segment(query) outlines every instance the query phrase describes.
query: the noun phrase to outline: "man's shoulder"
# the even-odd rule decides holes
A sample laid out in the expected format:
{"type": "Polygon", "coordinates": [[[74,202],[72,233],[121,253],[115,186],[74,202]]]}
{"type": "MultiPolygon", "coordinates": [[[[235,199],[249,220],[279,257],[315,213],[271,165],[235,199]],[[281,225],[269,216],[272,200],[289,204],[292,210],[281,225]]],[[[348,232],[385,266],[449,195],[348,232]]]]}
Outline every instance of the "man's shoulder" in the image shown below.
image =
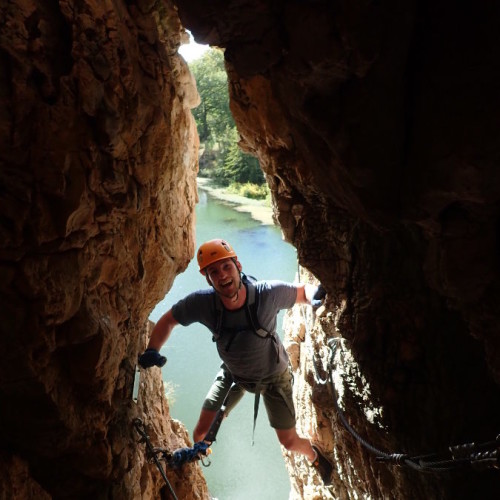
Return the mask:
{"type": "Polygon", "coordinates": [[[197,300],[204,301],[210,299],[214,296],[215,292],[212,288],[208,288],[210,289],[200,289],[193,292],[192,292],[185,297],[185,299],[197,300]]]}
{"type": "Polygon", "coordinates": [[[269,291],[282,288],[286,288],[295,287],[292,283],[280,280],[260,280],[253,283],[255,287],[261,291],[267,290],[269,291]]]}
{"type": "Polygon", "coordinates": [[[280,280],[264,280],[256,283],[256,287],[259,298],[265,304],[273,303],[278,309],[287,309],[291,307],[295,304],[297,295],[297,288],[295,284],[280,280]]]}
{"type": "Polygon", "coordinates": [[[193,292],[194,294],[202,296],[211,296],[215,293],[213,288],[208,288],[204,289],[200,289],[193,292]]]}
{"type": "Polygon", "coordinates": [[[205,304],[213,303],[214,289],[201,289],[190,293],[176,303],[173,308],[177,310],[181,308],[192,308],[193,306],[197,306],[201,307],[205,304]]]}
{"type": "Polygon", "coordinates": [[[295,301],[296,293],[296,286],[292,283],[280,280],[261,280],[254,283],[256,294],[259,298],[258,300],[269,301],[277,301],[281,303],[284,299],[288,305],[290,300],[295,301]]]}
{"type": "Polygon", "coordinates": [[[213,314],[214,304],[214,291],[211,289],[202,289],[191,293],[180,300],[171,308],[175,319],[181,324],[185,326],[193,322],[198,321],[205,324],[213,314]]]}

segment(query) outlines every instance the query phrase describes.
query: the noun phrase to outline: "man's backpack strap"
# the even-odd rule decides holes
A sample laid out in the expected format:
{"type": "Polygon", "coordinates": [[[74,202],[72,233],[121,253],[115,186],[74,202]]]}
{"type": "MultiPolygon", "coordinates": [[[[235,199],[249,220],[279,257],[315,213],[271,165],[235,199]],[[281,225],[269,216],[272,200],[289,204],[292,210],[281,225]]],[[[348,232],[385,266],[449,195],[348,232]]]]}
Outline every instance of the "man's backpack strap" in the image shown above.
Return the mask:
{"type": "Polygon", "coordinates": [[[249,324],[257,335],[263,338],[265,338],[273,334],[261,327],[257,314],[259,302],[259,297],[254,284],[255,278],[253,282],[248,277],[244,276],[244,281],[247,286],[247,299],[246,303],[247,319],[249,324]]]}
{"type": "Polygon", "coordinates": [[[215,328],[213,332],[212,341],[216,342],[220,337],[222,328],[223,318],[223,314],[224,308],[221,300],[217,293],[214,293],[214,304],[216,316],[215,328]]]}
{"type": "Polygon", "coordinates": [[[270,337],[274,344],[276,349],[277,358],[277,363],[279,363],[279,350],[277,346],[277,341],[275,333],[269,331],[261,327],[257,314],[259,302],[259,295],[254,284],[256,280],[252,277],[248,279],[245,275],[244,278],[247,278],[245,282],[247,285],[247,295],[246,310],[247,320],[256,335],[264,339],[270,337]]]}
{"type": "MultiPolygon", "coordinates": [[[[245,305],[245,312],[248,325],[254,332],[258,336],[262,338],[272,337],[273,341],[276,341],[274,334],[261,327],[257,314],[259,302],[259,295],[254,284],[257,280],[252,276],[248,276],[244,274],[242,276],[242,280],[247,289],[247,297],[245,305]]],[[[222,332],[224,311],[224,307],[218,294],[214,292],[214,306],[216,315],[215,327],[213,333],[212,339],[214,342],[219,340],[222,332]]],[[[232,338],[226,348],[227,351],[232,341],[232,338]]]]}

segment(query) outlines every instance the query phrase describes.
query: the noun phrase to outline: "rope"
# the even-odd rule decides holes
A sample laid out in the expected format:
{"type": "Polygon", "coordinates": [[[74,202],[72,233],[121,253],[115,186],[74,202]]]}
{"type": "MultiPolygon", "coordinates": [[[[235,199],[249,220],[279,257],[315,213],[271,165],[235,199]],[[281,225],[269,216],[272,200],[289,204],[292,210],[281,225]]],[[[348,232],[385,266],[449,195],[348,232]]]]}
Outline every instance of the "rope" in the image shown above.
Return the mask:
{"type": "Polygon", "coordinates": [[[143,442],[146,444],[147,454],[148,457],[152,458],[169,490],[170,494],[174,500],[178,500],[178,499],[169,481],[163,468],[160,463],[157,455],[158,451],[152,445],[148,435],[144,424],[140,418],[135,418],[133,423],[137,431],[141,436],[141,440],[138,442],[143,442]]]}
{"type": "Polygon", "coordinates": [[[344,413],[338,403],[338,396],[333,379],[334,359],[340,339],[336,338],[329,340],[331,351],[329,363],[329,381],[332,392],[334,407],[344,427],[362,446],[375,455],[377,461],[395,464],[400,466],[405,465],[417,471],[425,473],[447,472],[463,466],[470,465],[482,468],[500,468],[500,435],[493,441],[479,444],[471,443],[450,447],[451,458],[441,459],[444,453],[438,453],[416,456],[400,453],[388,453],[377,448],[369,443],[353,429],[347,420],[344,413]],[[463,455],[458,458],[458,454],[463,455]]]}
{"type": "MultiPolygon", "coordinates": [[[[471,443],[450,447],[449,451],[451,457],[443,457],[444,453],[434,453],[425,455],[413,456],[403,453],[391,453],[378,449],[367,441],[350,425],[338,403],[338,396],[333,378],[334,362],[336,351],[341,339],[337,338],[330,339],[328,343],[330,348],[330,357],[328,365],[328,375],[326,379],[321,378],[312,341],[312,336],[308,326],[308,322],[304,305],[300,305],[306,331],[305,344],[309,350],[313,366],[313,374],[316,384],[321,385],[329,384],[335,409],[343,426],[363,447],[376,456],[377,461],[408,467],[422,473],[440,473],[450,471],[466,465],[470,465],[480,468],[500,468],[500,433],[495,440],[479,444],[471,443]]],[[[298,281],[300,284],[300,265],[298,261],[298,281]]]]}

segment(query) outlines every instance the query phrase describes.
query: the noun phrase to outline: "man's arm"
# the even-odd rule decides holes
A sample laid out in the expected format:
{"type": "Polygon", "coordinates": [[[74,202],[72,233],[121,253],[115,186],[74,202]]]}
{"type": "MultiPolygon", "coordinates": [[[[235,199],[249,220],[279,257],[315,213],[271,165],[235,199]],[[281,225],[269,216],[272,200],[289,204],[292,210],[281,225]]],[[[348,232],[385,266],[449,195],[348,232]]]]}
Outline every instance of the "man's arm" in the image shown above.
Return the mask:
{"type": "Polygon", "coordinates": [[[178,323],[175,319],[171,309],[161,317],[154,327],[146,350],[143,354],[139,356],[138,363],[144,368],[148,368],[152,366],[157,366],[162,367],[167,361],[166,357],[160,355],[159,350],[168,339],[172,330],[178,323]]]}
{"type": "Polygon", "coordinates": [[[311,285],[307,284],[301,284],[296,285],[297,293],[296,304],[311,304],[312,295],[314,292],[315,287],[311,285]]]}
{"type": "Polygon", "coordinates": [[[306,304],[313,305],[313,307],[319,307],[326,294],[326,292],[321,284],[317,286],[309,284],[296,284],[297,292],[296,304],[306,304]]]}
{"type": "Polygon", "coordinates": [[[161,317],[155,325],[152,332],[147,348],[150,349],[154,349],[158,351],[168,339],[170,335],[172,330],[178,323],[175,319],[173,315],[171,308],[161,317]]]}

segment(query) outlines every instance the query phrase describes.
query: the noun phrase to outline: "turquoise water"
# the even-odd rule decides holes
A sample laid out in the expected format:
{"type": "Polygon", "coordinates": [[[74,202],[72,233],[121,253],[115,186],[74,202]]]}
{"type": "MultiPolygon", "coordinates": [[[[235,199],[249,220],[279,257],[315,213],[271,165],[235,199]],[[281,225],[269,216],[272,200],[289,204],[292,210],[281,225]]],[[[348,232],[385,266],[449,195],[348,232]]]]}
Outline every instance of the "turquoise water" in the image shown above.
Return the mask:
{"type": "MultiPolygon", "coordinates": [[[[289,481],[275,432],[269,425],[264,405],[260,407],[255,436],[255,445],[251,446],[253,420],[253,395],[247,394],[221,426],[216,442],[212,445],[211,466],[203,469],[211,494],[220,500],[287,500],[289,495],[289,481]]],[[[260,279],[280,279],[293,282],[296,269],[296,249],[282,240],[280,230],[274,226],[264,226],[250,218],[249,214],[239,212],[219,202],[200,190],[200,200],[196,212],[197,221],[196,232],[197,246],[204,241],[218,237],[226,239],[234,248],[243,267],[243,271],[260,279]]],[[[185,424],[191,436],[204,398],[219,367],[220,363],[210,332],[201,325],[196,324],[185,328],[180,326],[175,328],[168,342],[161,351],[169,360],[162,370],[163,378],[173,392],[169,399],[171,415],[185,424]]],[[[177,277],[171,290],[153,311],[150,318],[154,322],[177,301],[192,291],[208,286],[205,279],[198,271],[195,258],[185,272],[177,277]]]]}

